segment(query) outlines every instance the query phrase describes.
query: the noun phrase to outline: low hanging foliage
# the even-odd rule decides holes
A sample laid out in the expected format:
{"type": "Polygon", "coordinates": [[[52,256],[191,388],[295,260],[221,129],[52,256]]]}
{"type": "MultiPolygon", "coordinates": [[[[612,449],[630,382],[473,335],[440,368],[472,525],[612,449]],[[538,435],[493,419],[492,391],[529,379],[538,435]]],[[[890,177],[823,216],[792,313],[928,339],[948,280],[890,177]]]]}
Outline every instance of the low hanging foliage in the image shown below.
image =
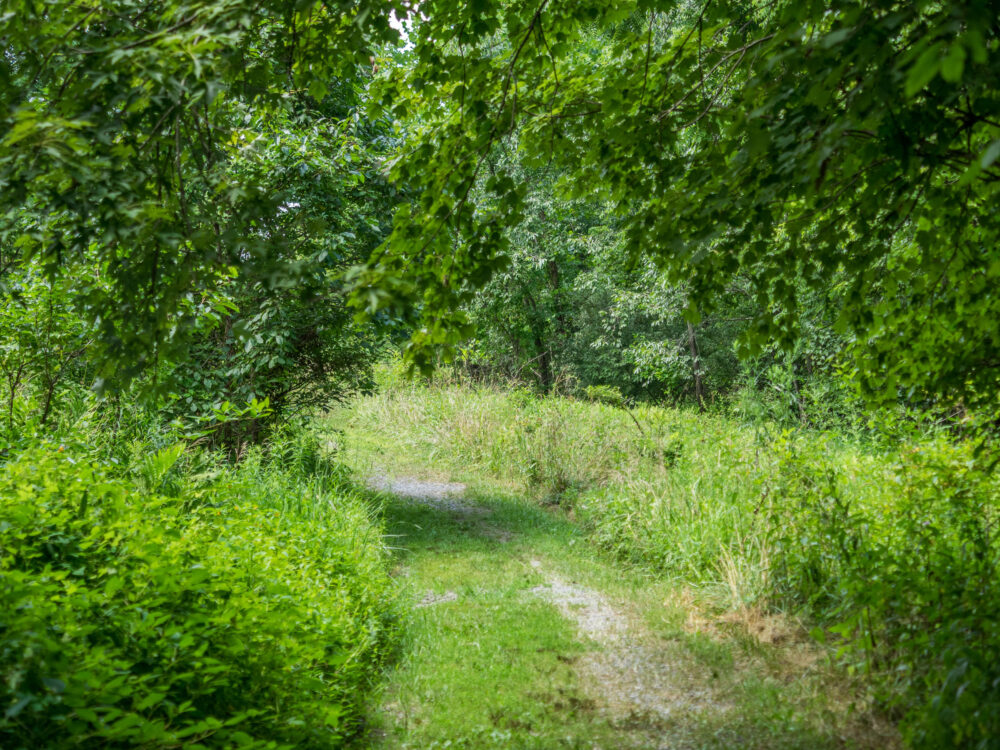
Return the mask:
{"type": "Polygon", "coordinates": [[[483,280],[506,266],[512,227],[524,221],[527,189],[512,164],[494,164],[493,153],[514,137],[523,165],[557,171],[567,197],[606,200],[619,217],[630,255],[655,259],[671,283],[689,285],[688,320],[712,309],[737,279],[745,280],[756,311],[740,337],[743,353],[753,355],[772,341],[795,342],[805,296],[837,290],[836,324],[853,345],[860,382],[869,394],[895,400],[901,391],[915,397],[995,405],[1000,383],[1000,301],[989,291],[1000,277],[998,200],[1000,160],[1000,39],[994,1],[979,0],[944,3],[843,1],[715,2],[567,0],[483,0],[472,17],[455,0],[428,0],[414,13],[410,65],[396,66],[379,86],[379,106],[397,118],[419,121],[405,153],[393,163],[392,176],[417,192],[413,207],[400,213],[392,237],[358,277],[355,304],[364,309],[418,309],[423,316],[409,352],[415,365],[430,366],[434,345],[454,346],[465,333],[463,309],[483,280]],[[491,200],[474,201],[477,187],[491,200]]]}

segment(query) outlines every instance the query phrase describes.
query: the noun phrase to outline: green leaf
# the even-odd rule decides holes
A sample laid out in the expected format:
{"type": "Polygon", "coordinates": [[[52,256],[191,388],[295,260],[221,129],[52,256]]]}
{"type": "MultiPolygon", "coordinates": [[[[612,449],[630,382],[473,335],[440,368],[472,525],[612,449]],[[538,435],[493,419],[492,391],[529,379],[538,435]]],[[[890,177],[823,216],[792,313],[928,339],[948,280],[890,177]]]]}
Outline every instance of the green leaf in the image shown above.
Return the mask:
{"type": "Polygon", "coordinates": [[[929,46],[920,56],[910,69],[907,75],[904,89],[906,98],[911,98],[926,87],[941,69],[941,61],[940,52],[943,44],[938,42],[929,46]]]}
{"type": "Polygon", "coordinates": [[[949,48],[941,63],[941,75],[944,80],[952,83],[957,82],[961,79],[966,57],[966,49],[956,41],[949,48]]]}
{"type": "Polygon", "coordinates": [[[982,169],[988,169],[1000,156],[1000,137],[991,143],[984,152],[979,161],[979,163],[982,169]]]}

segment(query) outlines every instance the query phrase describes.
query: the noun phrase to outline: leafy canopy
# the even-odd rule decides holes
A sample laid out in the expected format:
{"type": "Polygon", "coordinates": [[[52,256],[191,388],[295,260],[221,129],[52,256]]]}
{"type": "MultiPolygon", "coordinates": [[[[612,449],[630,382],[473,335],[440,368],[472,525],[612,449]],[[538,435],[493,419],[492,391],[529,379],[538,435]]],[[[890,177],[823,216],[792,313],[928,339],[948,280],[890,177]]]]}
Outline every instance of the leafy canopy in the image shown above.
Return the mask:
{"type": "Polygon", "coordinates": [[[520,221],[524,190],[507,169],[489,169],[489,156],[499,143],[514,138],[527,164],[550,164],[564,173],[563,189],[571,197],[599,196],[612,202],[622,217],[632,257],[650,254],[673,281],[689,283],[694,303],[688,313],[694,319],[738,276],[750,279],[759,312],[742,340],[742,351],[753,354],[768,340],[795,340],[801,294],[832,290],[841,301],[838,327],[850,336],[863,385],[873,394],[993,400],[1000,384],[1000,299],[991,291],[1000,276],[1000,226],[996,210],[1000,177],[1000,30],[995,3],[983,0],[948,3],[839,0],[832,2],[600,2],[596,0],[532,0],[523,2],[426,0],[413,20],[411,61],[386,76],[379,104],[398,119],[417,117],[411,146],[393,165],[394,178],[419,190],[412,208],[399,214],[392,238],[357,277],[356,305],[367,310],[421,308],[423,317],[409,349],[414,363],[427,366],[434,346],[452,346],[467,332],[461,307],[504,261],[508,248],[501,228],[520,221]],[[476,184],[495,196],[485,207],[469,200],[476,184]]]}
{"type": "Polygon", "coordinates": [[[17,0],[3,4],[0,20],[0,285],[10,267],[34,260],[53,275],[79,262],[89,271],[75,277],[77,305],[97,331],[92,349],[102,365],[98,380],[121,382],[162,360],[182,359],[188,333],[202,317],[228,313],[227,302],[215,293],[237,270],[271,288],[296,284],[295,244],[303,233],[322,231],[314,212],[300,212],[304,224],[291,232],[284,208],[293,199],[295,184],[247,167],[259,146],[260,123],[324,98],[338,80],[358,80],[375,47],[398,38],[388,19],[399,1],[345,0],[339,2],[135,0],[17,0]]]}
{"type": "MultiPolygon", "coordinates": [[[[621,217],[631,256],[650,255],[672,281],[691,289],[691,319],[712,308],[713,298],[736,278],[749,279],[758,313],[741,343],[752,354],[767,340],[795,340],[802,295],[833,291],[840,302],[839,328],[851,337],[863,383],[870,392],[992,401],[1000,384],[1000,301],[990,292],[1000,274],[996,206],[1000,150],[997,12],[990,0],[948,3],[871,1],[700,2],[564,0],[427,0],[409,8],[411,48],[378,86],[381,110],[411,124],[411,145],[390,165],[393,178],[414,192],[415,200],[397,214],[392,238],[354,276],[354,305],[367,314],[387,309],[418,323],[409,351],[416,365],[428,365],[435,348],[452,347],[471,332],[461,308],[506,260],[508,228],[521,220],[524,186],[490,155],[503,141],[517,145],[524,165],[557,167],[566,196],[609,200],[621,217]]],[[[321,100],[336,80],[361,76],[375,52],[399,41],[390,17],[408,15],[405,2],[180,1],[36,2],[17,0],[0,15],[0,264],[36,259],[54,274],[70,259],[86,260],[76,291],[78,304],[94,325],[104,378],[127,378],[163,357],[181,358],[187,330],[216,303],[213,290],[236,269],[273,287],[296,282],[281,212],[292,194],[232,165],[251,141],[250,124],[306,99],[321,100]]]]}

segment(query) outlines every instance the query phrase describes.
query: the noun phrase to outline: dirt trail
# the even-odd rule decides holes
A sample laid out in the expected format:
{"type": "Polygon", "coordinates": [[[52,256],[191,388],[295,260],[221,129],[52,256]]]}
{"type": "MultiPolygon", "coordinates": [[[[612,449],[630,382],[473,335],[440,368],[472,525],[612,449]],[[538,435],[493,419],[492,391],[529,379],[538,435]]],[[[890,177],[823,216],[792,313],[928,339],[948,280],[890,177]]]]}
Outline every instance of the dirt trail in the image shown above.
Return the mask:
{"type": "Polygon", "coordinates": [[[811,728],[808,721],[787,723],[803,705],[802,696],[783,698],[781,680],[818,681],[809,675],[770,679],[759,661],[734,655],[737,645],[705,645],[723,653],[725,668],[705,664],[684,636],[651,632],[648,626],[649,601],[639,602],[611,563],[543,528],[546,514],[534,507],[534,516],[514,522],[514,511],[500,503],[479,503],[463,484],[389,476],[381,471],[369,480],[370,487],[393,495],[394,513],[410,562],[399,569],[428,635],[417,643],[411,664],[399,672],[382,713],[397,726],[381,730],[378,747],[415,747],[636,748],[664,750],[703,747],[814,748],[895,746],[891,728],[852,719],[840,721],[844,733],[831,735],[828,727],[811,728]],[[496,641],[489,668],[496,669],[496,660],[528,661],[517,676],[497,678],[525,684],[490,683],[477,663],[487,645],[487,635],[496,641]],[[545,646],[544,629],[532,624],[539,601],[548,604],[569,625],[565,642],[545,646]],[[762,729],[748,704],[760,699],[745,686],[763,684],[779,723],[762,729]],[[482,682],[482,695],[454,694],[452,686],[482,682]],[[480,710],[494,728],[488,736],[475,724],[480,710]],[[554,649],[565,676],[541,656],[554,649]],[[469,704],[448,719],[438,716],[452,707],[469,704]],[[431,667],[433,653],[448,654],[431,667]],[[534,673],[553,674],[548,684],[534,673]],[[501,701],[498,694],[522,692],[501,701]],[[514,582],[510,570],[523,570],[514,582]],[[860,742],[858,731],[871,733],[860,742]],[[468,650],[461,644],[468,633],[468,650]],[[504,631],[499,621],[511,622],[504,631]]]}
{"type": "MultiPolygon", "coordinates": [[[[722,707],[709,690],[692,686],[679,659],[670,649],[656,644],[622,611],[615,608],[599,591],[567,581],[535,558],[529,564],[547,581],[528,592],[555,605],[564,617],[575,624],[580,638],[598,644],[599,650],[585,652],[577,661],[577,668],[590,696],[603,709],[618,718],[650,714],[666,720],[676,711],[700,710],[707,706],[722,707]]],[[[488,509],[462,499],[466,486],[460,483],[427,481],[409,477],[391,478],[379,473],[369,481],[370,486],[418,504],[423,504],[460,516],[483,520],[491,515],[488,509]]],[[[430,591],[413,606],[420,608],[459,600],[457,593],[450,590],[440,594],[430,591]]]]}
{"type": "Polygon", "coordinates": [[[545,576],[547,583],[531,589],[531,593],[539,596],[555,604],[566,618],[575,622],[580,634],[602,645],[618,645],[626,635],[629,628],[626,618],[612,607],[599,592],[568,582],[553,573],[546,573],[541,562],[533,559],[530,566],[545,576]]]}
{"type": "Polygon", "coordinates": [[[616,719],[641,717],[669,720],[678,712],[701,711],[709,707],[720,712],[728,708],[715,690],[705,687],[704,678],[691,679],[691,667],[670,644],[659,642],[628,617],[623,611],[612,606],[603,595],[593,589],[567,582],[555,574],[545,573],[541,562],[532,559],[531,566],[545,574],[547,583],[530,591],[556,605],[564,617],[575,623],[581,636],[597,643],[602,649],[585,653],[576,664],[588,691],[602,709],[616,719]]]}
{"type": "Polygon", "coordinates": [[[409,477],[390,478],[382,471],[367,480],[370,488],[389,493],[402,500],[428,506],[458,517],[474,521],[482,533],[501,542],[508,542],[512,536],[510,532],[486,520],[491,514],[487,508],[465,501],[462,496],[467,489],[464,483],[430,481],[409,477]]]}
{"type": "Polygon", "coordinates": [[[465,492],[467,485],[460,483],[427,481],[411,477],[390,478],[383,471],[368,479],[367,483],[370,488],[392,494],[399,498],[410,500],[461,515],[484,515],[488,513],[487,509],[463,501],[454,497],[465,492]]]}

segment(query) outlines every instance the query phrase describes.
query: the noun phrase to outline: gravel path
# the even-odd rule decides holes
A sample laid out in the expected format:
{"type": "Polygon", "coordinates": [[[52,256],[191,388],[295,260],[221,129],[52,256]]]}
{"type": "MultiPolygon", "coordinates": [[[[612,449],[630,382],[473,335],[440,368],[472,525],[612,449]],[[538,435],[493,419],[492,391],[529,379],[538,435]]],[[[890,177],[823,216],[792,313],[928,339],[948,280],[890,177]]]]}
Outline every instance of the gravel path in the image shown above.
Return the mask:
{"type": "MultiPolygon", "coordinates": [[[[446,525],[450,533],[516,542],[503,548],[476,547],[476,565],[530,570],[515,574],[507,598],[494,600],[487,616],[502,616],[514,624],[509,637],[518,639],[519,618],[526,615],[528,602],[543,600],[574,626],[576,645],[561,652],[557,661],[576,674],[563,672],[562,682],[547,691],[521,693],[521,704],[551,712],[579,711],[584,718],[568,714],[582,741],[593,728],[595,736],[609,727],[616,733],[614,742],[573,745],[611,750],[687,750],[705,746],[706,731],[727,733],[715,738],[734,747],[745,746],[743,732],[756,733],[747,728],[740,673],[755,678],[762,674],[759,666],[740,665],[718,670],[694,652],[686,639],[655,632],[647,625],[648,606],[629,589],[610,585],[605,592],[583,584],[590,578],[577,570],[587,555],[561,554],[527,530],[513,535],[501,506],[478,503],[467,496],[465,484],[390,476],[382,472],[368,480],[369,487],[395,495],[402,503],[431,508],[459,523],[446,525]],[[570,686],[570,698],[565,698],[561,686],[570,686]],[[584,700],[575,700],[576,691],[584,700]]],[[[440,624],[440,638],[448,638],[453,651],[459,633],[488,632],[487,623],[453,622],[457,612],[485,611],[482,600],[497,592],[485,589],[474,571],[457,580],[449,569],[446,554],[428,566],[448,581],[424,574],[412,605],[440,624]]],[[[405,689],[427,697],[423,703],[396,699],[384,710],[405,727],[417,726],[433,717],[435,701],[448,701],[449,684],[435,684],[433,675],[411,675],[405,689]]],[[[864,743],[844,746],[896,747],[893,731],[878,724],[871,726],[865,716],[845,722],[849,737],[865,736],[864,743]]],[[[497,732],[511,730],[521,739],[535,735],[530,723],[521,725],[521,714],[511,717],[500,712],[487,715],[497,732]]],[[[506,692],[538,689],[528,680],[525,685],[504,683],[506,692]]],[[[525,659],[517,641],[509,644],[511,660],[525,659]]],[[[423,553],[437,557],[437,544],[424,546],[423,553]]],[[[794,736],[793,728],[783,728],[774,736],[794,736]]],[[[449,664],[463,663],[465,655],[452,655],[449,664]]],[[[491,658],[504,661],[507,645],[491,658]]],[[[469,562],[456,560],[455,569],[462,570],[469,562]]],[[[478,635],[469,645],[479,650],[478,635]]],[[[479,657],[468,654],[470,664],[479,657]]]]}
{"type": "Polygon", "coordinates": [[[466,489],[466,485],[461,483],[426,481],[411,477],[390,477],[380,472],[369,479],[367,483],[369,487],[376,490],[393,494],[397,497],[434,508],[458,517],[474,520],[480,533],[502,543],[509,542],[513,536],[510,532],[488,522],[492,512],[489,508],[469,502],[461,498],[466,489]]]}
{"type": "Polygon", "coordinates": [[[547,583],[531,589],[531,593],[541,597],[554,604],[567,619],[575,622],[581,635],[604,646],[616,645],[627,635],[628,623],[625,617],[610,606],[603,596],[596,591],[566,581],[555,575],[542,572],[542,563],[532,559],[531,566],[546,576],[547,583]]]}
{"type": "MultiPolygon", "coordinates": [[[[703,676],[697,680],[690,678],[683,659],[670,644],[652,643],[621,609],[617,608],[600,592],[567,580],[549,570],[538,560],[530,560],[531,567],[547,581],[528,592],[553,604],[564,617],[575,624],[581,638],[598,646],[577,659],[575,666],[592,699],[612,718],[625,718],[643,716],[666,721],[680,712],[691,713],[708,708],[723,710],[727,707],[705,686],[703,676]]],[[[478,519],[485,533],[503,541],[509,540],[510,533],[481,522],[492,514],[489,509],[462,499],[466,486],[460,483],[427,481],[409,477],[391,477],[379,472],[367,482],[372,488],[458,516],[478,519]]],[[[458,600],[458,595],[453,590],[438,595],[429,591],[414,607],[421,608],[458,600]]]]}
{"type": "Polygon", "coordinates": [[[466,485],[458,483],[426,481],[410,477],[391,478],[383,473],[379,473],[369,479],[367,483],[370,488],[393,494],[398,497],[412,500],[458,514],[488,515],[489,511],[482,507],[467,503],[455,497],[465,492],[466,485]]]}
{"type": "Polygon", "coordinates": [[[708,709],[724,710],[728,707],[713,690],[705,686],[704,674],[693,677],[685,659],[670,644],[655,643],[621,611],[617,609],[599,592],[565,580],[557,575],[545,572],[540,561],[532,560],[530,565],[545,576],[547,583],[531,589],[531,593],[553,603],[568,620],[574,621],[581,636],[597,643],[602,649],[584,654],[577,662],[577,668],[594,699],[614,718],[645,716],[667,721],[681,713],[688,714],[708,709]]]}

